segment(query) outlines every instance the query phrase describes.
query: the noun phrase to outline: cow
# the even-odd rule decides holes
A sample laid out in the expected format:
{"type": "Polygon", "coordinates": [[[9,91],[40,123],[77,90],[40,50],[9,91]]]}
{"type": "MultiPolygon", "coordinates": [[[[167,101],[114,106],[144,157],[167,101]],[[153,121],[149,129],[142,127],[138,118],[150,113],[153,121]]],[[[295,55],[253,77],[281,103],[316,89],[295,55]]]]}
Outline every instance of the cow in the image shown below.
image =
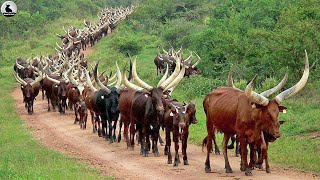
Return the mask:
{"type": "Polygon", "coordinates": [[[178,152],[179,148],[179,138],[181,139],[182,143],[182,151],[184,163],[184,165],[188,165],[187,153],[186,151],[187,147],[187,143],[189,132],[189,128],[190,124],[196,124],[197,120],[195,115],[196,111],[195,104],[191,103],[191,102],[187,104],[181,105],[178,101],[174,100],[172,101],[167,103],[166,112],[165,110],[164,119],[166,137],[165,154],[168,155],[168,164],[172,164],[172,157],[170,148],[171,144],[171,140],[170,133],[172,132],[173,136],[173,140],[175,144],[175,157],[173,166],[177,166],[180,161],[178,152]]]}
{"type": "Polygon", "coordinates": [[[98,77],[98,68],[99,62],[95,65],[94,72],[94,77],[97,84],[101,89],[105,89],[109,92],[108,96],[105,101],[106,103],[106,119],[101,118],[102,124],[102,130],[106,137],[106,139],[109,139],[109,142],[112,143],[116,141],[116,134],[115,136],[117,121],[119,117],[118,101],[120,93],[121,78],[121,73],[119,69],[118,65],[116,62],[117,74],[117,81],[115,86],[105,86],[105,85],[101,83],[100,79],[98,77]],[[109,128],[109,133],[107,133],[107,128],[109,128]],[[113,121],[113,126],[112,124],[113,121]]]}
{"type": "Polygon", "coordinates": [[[33,104],[35,99],[39,92],[40,86],[40,82],[42,79],[42,72],[39,71],[39,75],[35,80],[28,78],[24,79],[20,78],[18,74],[14,72],[14,76],[19,83],[21,84],[21,88],[23,95],[24,102],[29,114],[31,115],[33,112],[33,104]]]}
{"type": "Polygon", "coordinates": [[[59,108],[59,112],[62,114],[65,114],[65,110],[67,106],[66,99],[67,101],[67,86],[68,80],[63,79],[59,80],[54,79],[49,76],[46,77],[46,78],[51,81],[53,82],[52,88],[52,92],[51,97],[52,105],[53,105],[57,104],[59,108]]]}
{"type": "Polygon", "coordinates": [[[79,123],[80,125],[80,129],[84,129],[82,130],[86,129],[87,117],[88,115],[87,108],[84,101],[82,99],[78,102],[77,103],[77,108],[76,110],[80,117],[79,123]]]}
{"type": "MultiPolygon", "coordinates": [[[[130,120],[130,135],[131,147],[133,148],[134,144],[135,126],[136,125],[139,132],[139,141],[142,141],[140,152],[144,157],[148,156],[148,150],[149,145],[147,143],[149,142],[150,134],[152,137],[152,144],[154,156],[159,156],[159,150],[158,152],[157,142],[159,138],[159,131],[164,112],[163,99],[164,92],[175,86],[180,82],[184,75],[180,73],[186,71],[184,66],[180,72],[180,63],[176,68],[174,73],[166,80],[167,72],[165,75],[159,82],[156,88],[149,85],[140,79],[137,74],[136,69],[136,60],[135,60],[132,67],[132,72],[133,78],[140,86],[135,85],[127,80],[125,72],[125,67],[123,74],[122,79],[126,87],[130,88],[135,91],[133,95],[132,99],[127,99],[127,101],[131,101],[130,120]]],[[[179,56],[179,62],[181,61],[179,56]]]]}
{"type": "Polygon", "coordinates": [[[292,87],[278,94],[275,98],[270,100],[264,96],[255,92],[252,90],[257,76],[249,83],[244,91],[230,87],[220,87],[213,91],[204,98],[203,105],[207,120],[207,156],[205,164],[205,171],[210,172],[211,170],[209,156],[212,149],[212,139],[214,127],[219,131],[224,133],[223,144],[223,153],[224,155],[226,172],[231,173],[233,172],[230,166],[227,155],[227,143],[230,137],[237,134],[239,139],[240,145],[241,162],[240,167],[241,171],[245,171],[245,175],[250,176],[252,173],[247,161],[247,145],[253,146],[253,142],[261,138],[260,134],[262,131],[266,132],[271,136],[276,139],[280,137],[280,133],[279,129],[280,125],[278,118],[279,113],[284,111],[285,107],[280,105],[282,101],[298,93],[306,84],[309,74],[309,63],[307,53],[306,54],[306,59],[304,72],[300,81],[292,87]]]}

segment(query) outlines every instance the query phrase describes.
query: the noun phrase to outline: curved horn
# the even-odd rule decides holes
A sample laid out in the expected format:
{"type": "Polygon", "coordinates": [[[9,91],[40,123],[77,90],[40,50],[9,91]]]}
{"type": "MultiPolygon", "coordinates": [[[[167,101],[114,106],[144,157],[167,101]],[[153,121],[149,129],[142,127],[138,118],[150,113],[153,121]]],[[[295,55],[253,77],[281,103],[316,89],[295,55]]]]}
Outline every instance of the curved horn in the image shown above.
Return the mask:
{"type": "Polygon", "coordinates": [[[281,90],[281,89],[285,84],[288,78],[288,73],[287,71],[285,75],[279,84],[271,89],[265,91],[259,94],[265,97],[269,97],[270,96],[276,92],[280,90],[281,90]]]}
{"type": "Polygon", "coordinates": [[[137,91],[142,90],[144,89],[128,81],[127,77],[126,76],[126,68],[127,64],[126,64],[123,70],[122,78],[122,82],[123,81],[125,86],[132,89],[137,91]]]}
{"type": "Polygon", "coordinates": [[[21,84],[25,86],[26,85],[28,84],[22,79],[21,79],[17,73],[15,73],[13,74],[16,80],[21,84]]]}
{"type": "Polygon", "coordinates": [[[66,34],[67,33],[68,33],[65,29],[63,25],[62,27],[66,34]]]}
{"type": "Polygon", "coordinates": [[[183,66],[178,76],[163,90],[166,91],[171,88],[174,87],[171,91],[172,92],[173,90],[179,83],[183,78],[185,73],[185,66],[183,66]]]}
{"type": "Polygon", "coordinates": [[[117,77],[117,79],[115,87],[118,88],[120,88],[121,84],[121,79],[122,75],[121,77],[121,72],[119,68],[117,61],[116,63],[116,67],[117,73],[116,71],[117,77]]]}
{"type": "Polygon", "coordinates": [[[157,86],[158,87],[160,87],[162,83],[166,80],[169,70],[169,66],[167,62],[166,67],[167,65],[165,73],[158,83],[157,86]]]}
{"type": "Polygon", "coordinates": [[[299,82],[292,87],[284,91],[275,97],[275,99],[279,104],[284,100],[285,100],[290,97],[296,94],[304,87],[307,82],[309,75],[309,62],[307,52],[305,49],[305,53],[306,57],[304,73],[303,73],[302,77],[299,82]]]}
{"type": "MultiPolygon", "coordinates": [[[[32,82],[29,84],[32,86],[35,84],[40,82],[43,78],[42,70],[37,71],[39,72],[39,76],[32,82]]],[[[40,64],[40,66],[41,66],[41,65],[40,64]]]]}
{"type": "Polygon", "coordinates": [[[99,61],[98,61],[94,69],[94,74],[93,72],[95,81],[100,88],[104,90],[109,94],[111,93],[111,90],[101,83],[100,79],[98,77],[98,69],[99,61]]]}
{"type": "Polygon", "coordinates": [[[169,78],[168,78],[160,85],[164,90],[176,77],[177,76],[178,76],[180,70],[180,66],[181,60],[179,56],[176,61],[176,66],[174,71],[169,78]]]}
{"type": "Polygon", "coordinates": [[[117,78],[117,74],[115,74],[108,80],[111,81],[112,81],[116,79],[117,78]]]}
{"type": "Polygon", "coordinates": [[[92,82],[89,75],[88,71],[85,69],[84,69],[86,76],[86,83],[88,87],[89,85],[89,88],[94,92],[98,90],[92,85],[92,82]]]}
{"type": "Polygon", "coordinates": [[[194,68],[198,65],[200,60],[199,59],[196,63],[191,66],[193,68],[194,68]]]}
{"type": "Polygon", "coordinates": [[[152,91],[153,87],[149,85],[139,78],[137,73],[136,70],[136,58],[133,63],[132,69],[133,77],[133,78],[137,83],[138,84],[142,87],[150,91],[151,89],[152,91]]]}
{"type": "Polygon", "coordinates": [[[60,47],[56,41],[56,45],[61,49],[63,49],[61,46],[60,47]]]}
{"type": "Polygon", "coordinates": [[[72,74],[72,71],[74,67],[74,65],[73,65],[68,72],[67,76],[68,75],[69,82],[70,81],[73,85],[78,86],[79,83],[75,80],[72,74]]]}
{"type": "Polygon", "coordinates": [[[17,62],[17,61],[16,59],[16,64],[18,68],[19,69],[23,69],[25,67],[21,65],[17,62]]]}
{"type": "Polygon", "coordinates": [[[47,75],[46,74],[46,78],[51,81],[57,84],[60,84],[60,81],[52,78],[47,75]]]}
{"type": "Polygon", "coordinates": [[[163,52],[165,52],[168,56],[169,53],[162,48],[163,52]]]}
{"type": "Polygon", "coordinates": [[[270,103],[269,102],[268,98],[265,97],[253,91],[253,87],[256,79],[257,78],[257,74],[247,86],[245,90],[245,95],[252,101],[263,106],[266,106],[270,103]]]}
{"type": "Polygon", "coordinates": [[[231,87],[236,88],[234,85],[232,75],[232,67],[231,65],[230,70],[228,76],[228,87],[231,87]]]}

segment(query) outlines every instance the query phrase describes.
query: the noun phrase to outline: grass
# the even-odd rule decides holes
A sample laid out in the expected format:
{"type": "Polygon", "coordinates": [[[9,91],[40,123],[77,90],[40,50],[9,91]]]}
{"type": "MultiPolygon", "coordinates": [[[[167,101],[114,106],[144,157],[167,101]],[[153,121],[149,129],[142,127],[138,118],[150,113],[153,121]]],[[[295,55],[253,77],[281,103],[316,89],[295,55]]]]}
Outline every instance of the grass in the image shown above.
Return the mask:
{"type": "Polygon", "coordinates": [[[100,176],[98,172],[94,169],[69,158],[69,157],[46,148],[39,144],[32,136],[29,129],[27,128],[19,117],[14,106],[14,101],[10,94],[16,86],[12,75],[12,68],[10,67],[0,68],[0,82],[1,86],[0,91],[0,107],[1,111],[0,116],[0,142],[1,146],[0,151],[0,179],[112,179],[109,177],[100,176]]]}
{"type": "MultiPolygon", "coordinates": [[[[316,132],[320,131],[320,94],[320,80],[311,79],[303,91],[294,97],[291,98],[283,103],[288,109],[286,114],[281,114],[278,118],[286,120],[285,124],[281,126],[282,137],[278,140],[270,145],[269,152],[269,156],[272,162],[287,167],[292,167],[320,173],[320,140],[311,138],[308,134],[312,132],[316,132]]],[[[184,79],[174,91],[173,97],[181,101],[192,101],[196,103],[198,124],[190,126],[189,142],[200,145],[207,133],[206,128],[206,118],[202,106],[202,102],[206,94],[210,92],[218,86],[226,84],[219,80],[210,79],[200,76],[184,79]]],[[[123,67],[128,58],[123,54],[119,53],[119,51],[111,46],[113,39],[117,36],[123,36],[121,30],[117,30],[108,38],[102,39],[95,47],[95,53],[90,57],[90,61],[96,61],[101,60],[100,64],[104,70],[107,65],[109,70],[115,70],[115,60],[123,67]]],[[[138,72],[140,77],[149,84],[155,86],[160,78],[156,76],[155,66],[153,60],[157,52],[157,43],[151,43],[140,52],[137,56],[138,72]]],[[[217,138],[220,146],[222,140],[222,135],[218,134],[217,138]]],[[[265,89],[261,89],[260,92],[265,89]]]]}

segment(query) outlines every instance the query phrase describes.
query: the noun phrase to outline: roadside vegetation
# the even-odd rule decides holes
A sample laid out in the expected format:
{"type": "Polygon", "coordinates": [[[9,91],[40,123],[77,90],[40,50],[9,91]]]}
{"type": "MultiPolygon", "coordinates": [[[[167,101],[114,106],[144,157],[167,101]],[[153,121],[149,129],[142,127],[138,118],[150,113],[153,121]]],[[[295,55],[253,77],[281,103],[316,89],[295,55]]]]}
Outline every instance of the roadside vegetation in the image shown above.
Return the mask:
{"type": "MultiPolygon", "coordinates": [[[[165,0],[161,1],[151,0],[127,0],[123,1],[111,0],[104,4],[93,1],[92,10],[88,11],[85,5],[80,6],[71,1],[73,8],[64,9],[66,4],[62,0],[59,12],[65,12],[60,16],[44,20],[35,26],[31,23],[21,32],[13,32],[1,34],[1,40],[7,43],[0,43],[0,66],[11,66],[0,69],[0,80],[5,88],[0,90],[4,103],[0,105],[9,112],[7,114],[1,113],[0,134],[6,129],[5,135],[0,137],[0,142],[7,143],[7,147],[1,155],[5,159],[0,166],[6,167],[4,179],[9,178],[10,172],[18,172],[16,177],[39,177],[28,175],[38,174],[44,178],[64,178],[63,173],[70,174],[80,171],[71,171],[68,163],[75,164],[65,157],[40,147],[31,137],[29,132],[23,128],[23,124],[14,110],[12,97],[5,96],[14,89],[13,79],[11,75],[12,66],[17,57],[32,57],[39,54],[49,54],[54,52],[55,42],[59,40],[54,33],[63,33],[62,26],[68,27],[70,25],[83,27],[83,17],[94,17],[98,9],[106,5],[121,6],[140,3],[135,12],[125,21],[120,23],[117,28],[108,38],[104,38],[92,48],[96,51],[89,57],[89,61],[100,61],[101,68],[107,68],[114,71],[116,60],[122,68],[128,60],[127,53],[130,53],[133,58],[137,57],[138,71],[140,77],[148,83],[155,85],[161,77],[156,77],[156,70],[153,60],[157,53],[157,47],[170,48],[170,44],[177,49],[183,47],[185,56],[189,55],[187,49],[195,51],[201,56],[202,60],[199,65],[204,75],[187,78],[182,81],[172,95],[180,101],[186,101],[190,100],[196,102],[198,123],[190,128],[190,143],[200,144],[206,135],[206,121],[202,106],[202,102],[205,96],[217,87],[226,85],[227,73],[233,64],[233,72],[236,86],[243,90],[248,82],[256,74],[260,75],[255,90],[261,92],[277,84],[283,76],[288,67],[289,79],[285,88],[290,87],[299,80],[303,70],[304,56],[304,48],[308,51],[311,66],[319,57],[320,37],[319,27],[320,11],[320,3],[315,0],[288,0],[279,2],[275,0],[254,2],[247,0],[232,1],[218,0],[206,0],[202,1],[186,0],[165,0]],[[48,157],[40,154],[48,151],[57,159],[57,163],[51,171],[57,171],[56,175],[41,171],[45,166],[39,165],[25,172],[21,172],[19,159],[26,164],[30,163],[38,164],[48,157]],[[31,141],[30,155],[25,158],[23,153],[19,152],[16,147],[31,141]],[[60,164],[67,165],[59,174],[60,164]],[[36,153],[35,149],[41,148],[41,153],[36,153]],[[5,126],[12,126],[12,131],[5,126]],[[12,42],[6,41],[13,38],[12,42]],[[10,141],[14,137],[18,139],[10,141]],[[9,169],[18,169],[13,171],[9,169]]],[[[269,152],[270,162],[286,166],[320,173],[320,79],[320,70],[319,64],[315,64],[311,70],[309,80],[304,90],[294,97],[283,103],[288,109],[286,114],[282,114],[279,118],[287,121],[281,127],[282,137],[270,145],[269,152]]],[[[13,24],[0,16],[0,23],[13,24]]],[[[25,9],[31,16],[37,16],[36,12],[25,9]]],[[[76,168],[87,168],[76,164],[76,168]]],[[[222,136],[218,135],[219,143],[222,136]]],[[[88,173],[93,171],[82,171],[88,173]]]]}

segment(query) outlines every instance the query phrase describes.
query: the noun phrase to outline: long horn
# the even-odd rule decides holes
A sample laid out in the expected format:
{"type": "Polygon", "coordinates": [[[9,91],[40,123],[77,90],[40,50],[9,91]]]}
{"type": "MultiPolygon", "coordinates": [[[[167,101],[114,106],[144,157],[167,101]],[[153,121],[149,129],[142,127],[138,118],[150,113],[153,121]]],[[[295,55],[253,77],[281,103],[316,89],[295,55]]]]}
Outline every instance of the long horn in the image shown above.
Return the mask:
{"type": "Polygon", "coordinates": [[[60,81],[52,78],[47,75],[46,74],[46,78],[51,81],[57,84],[60,84],[60,81]]]}
{"type": "Polygon", "coordinates": [[[25,67],[21,65],[17,62],[17,61],[16,59],[16,64],[18,68],[19,69],[23,69],[25,67]]]}
{"type": "Polygon", "coordinates": [[[169,78],[168,78],[160,85],[164,90],[176,77],[176,75],[177,77],[180,71],[180,67],[181,59],[179,56],[176,61],[176,66],[174,71],[169,78]]]}
{"type": "Polygon", "coordinates": [[[142,87],[150,91],[151,89],[152,91],[153,87],[149,85],[139,78],[137,73],[136,70],[136,58],[133,63],[132,71],[133,75],[133,78],[137,83],[138,84],[142,87]]]}
{"type": "Polygon", "coordinates": [[[123,82],[125,86],[132,89],[137,91],[142,90],[144,89],[128,81],[127,77],[126,76],[126,68],[127,64],[126,64],[123,70],[122,79],[123,82]]]}
{"type": "MultiPolygon", "coordinates": [[[[173,87],[175,88],[183,78],[185,73],[185,66],[183,66],[178,76],[163,90],[166,91],[171,88],[173,87]]],[[[171,91],[173,91],[172,89],[171,91]]]]}
{"type": "Polygon", "coordinates": [[[116,63],[116,67],[117,73],[116,71],[117,77],[117,79],[115,87],[118,88],[120,88],[121,84],[121,78],[122,80],[121,76],[122,78],[121,73],[121,72],[119,68],[117,61],[116,63]]]}
{"type": "Polygon", "coordinates": [[[269,97],[270,96],[276,92],[280,90],[281,90],[281,89],[285,84],[288,78],[288,73],[287,71],[285,75],[279,84],[271,89],[265,91],[259,94],[265,97],[269,97]]]}
{"type": "Polygon", "coordinates": [[[231,65],[230,70],[228,76],[228,87],[231,87],[236,88],[234,85],[232,75],[232,67],[231,65]]]}
{"type": "Polygon", "coordinates": [[[263,106],[266,106],[270,103],[269,102],[268,98],[265,97],[253,91],[253,87],[256,79],[257,78],[257,74],[247,86],[245,90],[245,95],[252,101],[263,106]]]}
{"type": "Polygon", "coordinates": [[[169,70],[169,66],[167,62],[166,66],[166,70],[165,73],[158,83],[157,86],[158,87],[160,87],[162,83],[166,80],[169,70]]]}
{"type": "Polygon", "coordinates": [[[88,71],[85,69],[84,69],[86,76],[86,83],[88,87],[89,85],[89,88],[94,92],[98,90],[92,85],[92,82],[89,75],[88,71]]]}
{"type": "Polygon", "coordinates": [[[67,76],[68,74],[68,78],[71,83],[76,86],[78,86],[79,83],[75,80],[72,74],[72,71],[74,67],[74,65],[73,65],[70,70],[69,69],[67,76]]]}
{"type": "Polygon", "coordinates": [[[168,56],[169,53],[162,48],[163,52],[165,52],[168,56]]]}
{"type": "Polygon", "coordinates": [[[62,27],[66,34],[67,33],[68,33],[65,29],[63,25],[62,27]]]}
{"type": "Polygon", "coordinates": [[[194,68],[198,65],[200,60],[198,60],[194,65],[193,63],[192,68],[194,68]]]}
{"type": "MultiPolygon", "coordinates": [[[[32,86],[35,84],[40,82],[43,78],[43,76],[42,69],[41,70],[39,66],[39,71],[38,72],[39,74],[37,78],[32,82],[29,84],[32,86]]],[[[41,66],[40,64],[41,68],[43,67],[41,66]]]]}
{"type": "Polygon", "coordinates": [[[108,80],[111,81],[112,81],[116,79],[117,78],[117,74],[115,74],[108,80]]]}
{"type": "Polygon", "coordinates": [[[280,104],[282,101],[287,99],[292,96],[296,94],[304,87],[307,82],[309,75],[309,62],[307,52],[305,49],[306,60],[305,63],[305,67],[303,75],[299,82],[292,87],[286,90],[275,97],[275,100],[280,104]]]}
{"type": "Polygon", "coordinates": [[[25,86],[26,85],[28,84],[22,79],[21,79],[17,73],[15,73],[13,74],[16,80],[21,84],[25,86]]]}
{"type": "Polygon", "coordinates": [[[61,49],[63,49],[61,46],[60,47],[56,41],[56,45],[61,49]]]}
{"type": "Polygon", "coordinates": [[[95,81],[100,88],[104,90],[109,94],[111,93],[111,90],[101,83],[100,79],[98,77],[98,66],[100,61],[98,61],[94,69],[94,74],[93,72],[95,81]]]}

